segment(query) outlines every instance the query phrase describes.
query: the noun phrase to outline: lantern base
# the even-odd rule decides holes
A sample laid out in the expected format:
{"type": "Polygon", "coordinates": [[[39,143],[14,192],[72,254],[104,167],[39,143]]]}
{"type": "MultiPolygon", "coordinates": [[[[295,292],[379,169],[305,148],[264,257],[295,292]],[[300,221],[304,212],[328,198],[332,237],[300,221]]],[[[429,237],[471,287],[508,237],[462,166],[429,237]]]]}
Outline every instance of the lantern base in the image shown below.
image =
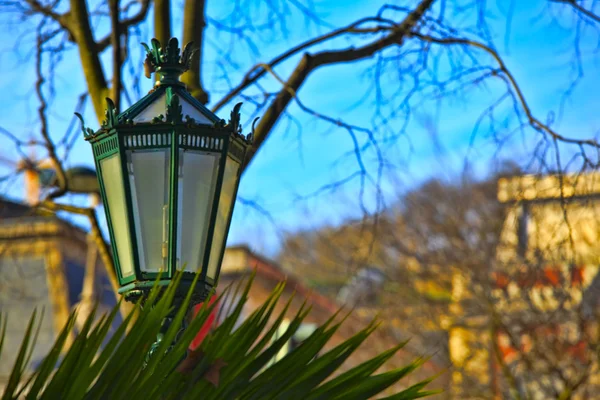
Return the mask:
{"type": "MultiPolygon", "coordinates": [[[[172,280],[167,280],[134,282],[122,287],[118,291],[118,293],[123,295],[126,301],[135,303],[140,299],[142,299],[142,303],[154,286],[158,285],[161,289],[171,284],[172,280]]],[[[190,307],[196,304],[203,302],[208,296],[212,290],[212,286],[208,284],[200,282],[197,282],[190,301],[190,307]]],[[[182,300],[186,297],[193,283],[191,282],[181,280],[175,294],[174,301],[175,302],[182,300]]]]}

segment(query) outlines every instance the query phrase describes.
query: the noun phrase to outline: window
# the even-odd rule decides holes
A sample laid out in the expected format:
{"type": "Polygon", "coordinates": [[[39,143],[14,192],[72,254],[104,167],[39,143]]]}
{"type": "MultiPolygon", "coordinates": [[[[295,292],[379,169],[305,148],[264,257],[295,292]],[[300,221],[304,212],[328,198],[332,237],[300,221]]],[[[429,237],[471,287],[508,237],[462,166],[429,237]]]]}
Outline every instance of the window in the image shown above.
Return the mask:
{"type": "Polygon", "coordinates": [[[518,252],[518,257],[525,258],[526,253],[528,245],[528,233],[529,211],[529,207],[527,203],[523,203],[521,206],[517,224],[518,252]]]}

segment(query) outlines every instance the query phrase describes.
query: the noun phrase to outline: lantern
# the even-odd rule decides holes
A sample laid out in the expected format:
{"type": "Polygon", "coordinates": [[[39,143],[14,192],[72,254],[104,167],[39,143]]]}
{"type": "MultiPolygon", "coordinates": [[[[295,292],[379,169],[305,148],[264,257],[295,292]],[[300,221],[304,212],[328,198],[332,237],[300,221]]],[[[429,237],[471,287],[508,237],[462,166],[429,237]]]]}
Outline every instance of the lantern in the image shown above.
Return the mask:
{"type": "Polygon", "coordinates": [[[130,300],[145,294],[159,278],[159,285],[167,285],[178,270],[183,272],[179,292],[186,293],[196,274],[200,274],[197,289],[194,293],[195,302],[202,301],[217,282],[238,187],[241,170],[251,138],[241,134],[239,109],[242,103],[235,105],[227,124],[190,95],[178,77],[189,68],[193,51],[189,43],[181,53],[177,39],[172,38],[164,48],[153,38],[151,48],[146,45],[146,72],[157,72],[160,78],[151,92],[122,113],[117,114],[113,102],[107,98],[106,119],[97,133],[83,127],[85,139],[91,143],[114,256],[114,264],[122,293],[130,300]]]}

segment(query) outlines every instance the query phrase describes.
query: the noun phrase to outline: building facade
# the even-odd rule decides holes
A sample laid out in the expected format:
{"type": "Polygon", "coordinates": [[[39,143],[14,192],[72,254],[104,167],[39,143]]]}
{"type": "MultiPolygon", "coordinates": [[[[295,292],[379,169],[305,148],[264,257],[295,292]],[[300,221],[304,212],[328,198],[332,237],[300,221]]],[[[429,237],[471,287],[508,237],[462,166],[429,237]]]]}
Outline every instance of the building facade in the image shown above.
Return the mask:
{"type": "MultiPolygon", "coordinates": [[[[314,327],[323,324],[341,307],[336,301],[311,289],[299,278],[281,268],[277,263],[253,252],[245,246],[227,248],[223,261],[219,287],[224,288],[255,272],[254,280],[244,312],[244,317],[261,305],[279,282],[286,281],[286,286],[280,301],[277,305],[274,314],[280,312],[288,300],[293,296],[288,312],[288,321],[294,316],[305,301],[311,306],[311,311],[308,315],[296,338],[292,339],[277,357],[282,357],[296,346],[314,327]]],[[[423,366],[387,391],[388,395],[435,375],[441,375],[431,384],[431,388],[446,388],[448,375],[445,374],[446,366],[437,362],[431,353],[417,349],[412,346],[405,346],[378,371],[383,372],[406,365],[420,358],[429,358],[423,366]]],[[[342,373],[350,368],[368,360],[404,341],[413,338],[401,334],[385,320],[380,326],[359,348],[336,373],[342,373]]],[[[356,309],[346,320],[325,347],[325,351],[341,343],[367,326],[376,315],[356,309]]],[[[445,393],[435,398],[446,398],[445,393]]]]}
{"type": "MultiPolygon", "coordinates": [[[[7,318],[7,327],[0,365],[0,387],[7,380],[31,316],[35,309],[40,329],[37,345],[34,349],[30,369],[35,367],[50,349],[58,332],[63,328],[74,307],[88,307],[95,302],[99,302],[99,313],[113,308],[117,302],[104,266],[95,252],[91,251],[88,235],[82,230],[50,213],[46,213],[31,207],[4,199],[0,199],[0,312],[3,318],[7,318]],[[86,279],[86,270],[94,274],[94,279],[86,279]],[[90,298],[82,299],[82,292],[90,298]]],[[[116,324],[121,320],[118,316],[116,324]]]]}
{"type": "Polygon", "coordinates": [[[450,348],[453,365],[453,391],[461,398],[477,398],[484,393],[497,399],[524,398],[538,399],[559,398],[582,399],[594,398],[600,391],[598,318],[600,309],[600,276],[598,272],[600,260],[600,174],[571,176],[524,176],[499,179],[498,198],[506,207],[506,215],[494,264],[489,266],[489,281],[475,282],[472,277],[457,273],[453,280],[453,323],[450,332],[450,348]]]}

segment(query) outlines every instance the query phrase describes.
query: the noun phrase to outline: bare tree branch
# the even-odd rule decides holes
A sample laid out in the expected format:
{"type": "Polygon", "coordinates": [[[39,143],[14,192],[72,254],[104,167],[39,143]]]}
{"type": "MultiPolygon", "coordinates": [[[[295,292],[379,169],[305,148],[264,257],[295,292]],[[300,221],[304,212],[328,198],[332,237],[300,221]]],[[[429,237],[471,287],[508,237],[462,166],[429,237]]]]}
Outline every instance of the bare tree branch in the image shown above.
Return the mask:
{"type": "MultiPolygon", "coordinates": [[[[154,37],[158,39],[163,46],[166,44],[171,37],[171,21],[170,0],[154,0],[154,37]]],[[[159,75],[155,73],[155,80],[158,81],[159,79],[159,75]]]]}
{"type": "Polygon", "coordinates": [[[287,107],[293,96],[300,88],[310,73],[319,67],[330,64],[342,63],[355,61],[369,57],[387,47],[393,45],[401,45],[404,39],[432,5],[435,0],[422,0],[420,4],[407,16],[403,22],[393,29],[391,33],[378,40],[361,47],[335,51],[325,51],[312,55],[306,52],[287,81],[285,86],[277,95],[262,117],[255,131],[255,141],[254,150],[249,152],[246,165],[250,162],[256,150],[264,141],[283,112],[287,107]]]}
{"type": "Polygon", "coordinates": [[[42,34],[42,29],[44,25],[44,20],[38,28],[37,37],[36,60],[36,72],[37,78],[35,87],[37,96],[40,104],[38,108],[38,115],[41,125],[40,129],[48,155],[56,171],[58,185],[58,189],[49,194],[48,198],[50,199],[63,196],[68,190],[68,181],[63,167],[56,153],[56,148],[50,136],[46,115],[47,103],[43,91],[43,87],[45,80],[42,68],[44,47],[45,39],[42,34]]]}
{"type": "Polygon", "coordinates": [[[204,32],[206,25],[205,16],[206,0],[186,0],[183,11],[184,15],[183,32],[183,43],[186,44],[192,41],[197,51],[193,54],[191,68],[186,74],[182,76],[182,80],[187,86],[191,94],[199,101],[204,104],[208,103],[209,97],[202,83],[202,73],[204,66],[202,62],[203,58],[204,32]]]}
{"type": "MultiPolygon", "coordinates": [[[[120,31],[122,34],[126,34],[129,28],[141,23],[145,20],[149,11],[151,3],[151,0],[141,0],[135,2],[141,4],[140,10],[133,16],[120,21],[120,31]]],[[[111,37],[112,33],[97,41],[96,48],[97,52],[101,52],[110,46],[112,41],[111,37]]]]}
{"type": "Polygon", "coordinates": [[[104,117],[104,110],[105,106],[104,101],[108,94],[108,88],[107,83],[100,59],[99,54],[90,23],[88,10],[86,1],[74,0],[70,0],[71,8],[69,15],[69,23],[80,54],[80,58],[90,95],[98,121],[102,121],[104,117]]]}
{"type": "MultiPolygon", "coordinates": [[[[70,205],[60,204],[50,201],[43,201],[38,207],[53,211],[65,211],[74,214],[85,216],[88,220],[90,222],[91,230],[96,246],[107,272],[114,293],[118,293],[119,285],[115,270],[111,252],[107,243],[104,241],[98,221],[96,211],[92,208],[83,208],[70,205]]],[[[133,307],[133,305],[126,302],[121,302],[121,312],[125,317],[133,307]]]]}
{"type": "Polygon", "coordinates": [[[46,7],[37,0],[24,0],[30,7],[33,12],[39,13],[45,16],[50,18],[56,22],[64,29],[71,34],[71,31],[68,20],[68,14],[59,14],[52,9],[60,2],[54,1],[52,5],[46,7]]]}
{"type": "Polygon", "coordinates": [[[113,75],[112,80],[111,97],[118,113],[120,110],[122,87],[122,82],[121,73],[123,65],[121,58],[122,54],[121,49],[121,42],[122,28],[119,22],[119,6],[120,0],[109,0],[109,6],[111,25],[112,28],[111,33],[112,57],[113,75]]]}
{"type": "Polygon", "coordinates": [[[241,82],[221,99],[212,107],[212,111],[216,112],[238,95],[245,89],[257,81],[267,73],[266,66],[271,69],[293,56],[315,45],[319,44],[347,33],[376,33],[390,29],[394,26],[394,22],[383,19],[380,17],[367,17],[359,20],[349,25],[305,42],[286,51],[272,60],[268,64],[261,63],[254,65],[245,75],[241,82]],[[390,26],[372,28],[368,29],[360,29],[359,26],[371,22],[387,22],[390,26]]]}
{"type": "Polygon", "coordinates": [[[600,16],[599,16],[595,14],[591,11],[585,8],[575,0],[550,0],[551,2],[565,4],[570,6],[579,13],[580,13],[587,17],[596,22],[600,22],[600,16]]]}
{"type": "Polygon", "coordinates": [[[593,139],[576,139],[565,137],[554,130],[548,125],[542,122],[534,116],[527,102],[523,93],[514,76],[509,70],[498,53],[490,47],[480,42],[468,39],[458,38],[438,38],[412,31],[409,35],[432,43],[447,45],[462,45],[474,47],[483,50],[493,57],[499,66],[499,74],[495,75],[506,81],[515,93],[526,115],[530,125],[537,131],[549,134],[552,137],[564,143],[588,145],[596,148],[600,148],[600,143],[593,139]]]}

